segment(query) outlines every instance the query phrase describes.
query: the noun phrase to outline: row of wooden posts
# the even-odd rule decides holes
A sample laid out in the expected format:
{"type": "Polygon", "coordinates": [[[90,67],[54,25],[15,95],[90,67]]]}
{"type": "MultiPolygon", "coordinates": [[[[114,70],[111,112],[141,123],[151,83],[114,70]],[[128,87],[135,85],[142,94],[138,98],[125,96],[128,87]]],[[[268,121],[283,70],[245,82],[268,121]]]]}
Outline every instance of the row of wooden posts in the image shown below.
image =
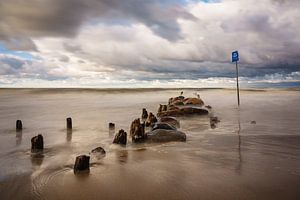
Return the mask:
{"type": "MultiPolygon", "coordinates": [[[[21,120],[17,120],[16,123],[16,130],[19,131],[23,129],[22,121],[21,120]]],[[[71,119],[70,117],[66,119],[66,123],[67,129],[72,129],[72,117],[71,119]]],[[[114,123],[109,123],[109,128],[113,128],[115,127],[114,123]]]]}
{"type": "MultiPolygon", "coordinates": [[[[89,166],[90,156],[82,155],[76,157],[74,168],[74,173],[76,173],[84,171],[84,172],[89,171],[89,166]]],[[[33,154],[33,155],[42,153],[42,152],[44,148],[44,142],[43,137],[41,134],[37,134],[39,135],[33,137],[31,140],[31,151],[33,154]]],[[[72,118],[68,117],[67,119],[66,117],[66,126],[68,130],[71,130],[72,128],[72,118]]],[[[16,131],[22,131],[23,127],[22,121],[21,120],[17,120],[16,123],[16,131]]],[[[101,147],[99,147],[93,150],[92,149],[92,153],[94,151],[103,153],[104,152],[105,153],[104,149],[101,147]]],[[[113,123],[109,123],[109,128],[110,130],[115,129],[115,124],[113,123]]]]}

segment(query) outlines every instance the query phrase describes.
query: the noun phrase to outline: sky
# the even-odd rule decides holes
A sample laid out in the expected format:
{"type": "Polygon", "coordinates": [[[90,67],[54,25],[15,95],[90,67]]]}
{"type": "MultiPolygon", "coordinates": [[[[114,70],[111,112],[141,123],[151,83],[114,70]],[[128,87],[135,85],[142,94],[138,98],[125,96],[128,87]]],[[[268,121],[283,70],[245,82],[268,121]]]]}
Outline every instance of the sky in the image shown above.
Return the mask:
{"type": "Polygon", "coordinates": [[[235,87],[235,64],[231,62],[231,53],[235,50],[239,51],[239,70],[241,87],[280,86],[300,86],[300,0],[154,0],[0,0],[0,87],[89,87],[93,88],[168,87],[235,87]]]}

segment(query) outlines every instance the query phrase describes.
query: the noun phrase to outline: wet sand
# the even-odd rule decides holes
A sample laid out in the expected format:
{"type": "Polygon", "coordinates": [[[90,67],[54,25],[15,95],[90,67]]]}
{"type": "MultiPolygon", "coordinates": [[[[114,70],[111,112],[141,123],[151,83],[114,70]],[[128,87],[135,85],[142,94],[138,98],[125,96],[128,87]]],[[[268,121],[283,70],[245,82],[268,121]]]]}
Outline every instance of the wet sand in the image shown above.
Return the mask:
{"type": "MultiPolygon", "coordinates": [[[[128,132],[131,121],[141,115],[141,110],[145,107],[149,111],[156,113],[159,104],[166,103],[169,97],[178,95],[181,90],[67,90],[58,89],[52,90],[6,90],[0,89],[0,189],[1,199],[297,199],[300,195],[300,125],[299,121],[300,111],[300,93],[296,90],[246,90],[241,92],[241,109],[236,108],[236,91],[219,89],[198,91],[205,103],[213,107],[213,115],[218,116],[221,121],[214,130],[210,127],[209,118],[205,116],[180,119],[181,126],[180,130],[187,134],[187,141],[161,144],[132,144],[130,140],[126,148],[111,144],[114,135],[108,131],[108,122],[115,122],[117,131],[122,128],[128,132]],[[102,146],[107,152],[105,157],[101,159],[91,156],[91,169],[88,175],[75,176],[72,169],[76,156],[89,153],[94,147],[102,146]],[[39,133],[43,134],[45,142],[44,158],[32,158],[30,151],[30,139],[39,133]],[[65,117],[73,117],[73,129],[72,134],[65,129],[65,117]],[[24,128],[22,132],[14,131],[16,119],[22,119],[24,128]],[[257,124],[250,124],[254,119],[257,124]]],[[[193,96],[194,90],[184,90],[184,96],[193,96]]]]}

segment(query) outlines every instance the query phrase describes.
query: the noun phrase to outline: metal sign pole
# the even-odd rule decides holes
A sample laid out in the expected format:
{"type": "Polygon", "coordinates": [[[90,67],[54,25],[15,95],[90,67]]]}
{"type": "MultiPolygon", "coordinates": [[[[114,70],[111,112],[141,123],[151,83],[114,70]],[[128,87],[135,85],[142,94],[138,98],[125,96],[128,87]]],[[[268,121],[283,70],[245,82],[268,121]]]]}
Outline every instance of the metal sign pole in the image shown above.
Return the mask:
{"type": "Polygon", "coordinates": [[[239,75],[238,70],[238,63],[237,65],[238,61],[236,61],[236,74],[237,88],[237,92],[238,106],[240,106],[240,102],[239,91],[239,79],[237,78],[239,77],[238,73],[239,75]]]}
{"type": "Polygon", "coordinates": [[[239,55],[238,51],[233,51],[232,54],[232,62],[235,62],[236,64],[236,74],[237,88],[237,92],[238,106],[240,106],[240,102],[239,91],[239,84],[238,75],[239,77],[238,72],[238,67],[239,55]]]}

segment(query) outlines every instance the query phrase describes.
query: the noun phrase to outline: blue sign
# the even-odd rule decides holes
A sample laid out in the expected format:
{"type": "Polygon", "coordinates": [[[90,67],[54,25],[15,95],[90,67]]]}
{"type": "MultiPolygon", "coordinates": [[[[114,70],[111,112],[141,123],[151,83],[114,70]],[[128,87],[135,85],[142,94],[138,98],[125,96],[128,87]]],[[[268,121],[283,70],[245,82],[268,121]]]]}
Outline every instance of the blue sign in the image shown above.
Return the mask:
{"type": "Polygon", "coordinates": [[[239,60],[239,56],[238,51],[234,51],[233,53],[232,51],[232,62],[240,61],[239,60]]]}

